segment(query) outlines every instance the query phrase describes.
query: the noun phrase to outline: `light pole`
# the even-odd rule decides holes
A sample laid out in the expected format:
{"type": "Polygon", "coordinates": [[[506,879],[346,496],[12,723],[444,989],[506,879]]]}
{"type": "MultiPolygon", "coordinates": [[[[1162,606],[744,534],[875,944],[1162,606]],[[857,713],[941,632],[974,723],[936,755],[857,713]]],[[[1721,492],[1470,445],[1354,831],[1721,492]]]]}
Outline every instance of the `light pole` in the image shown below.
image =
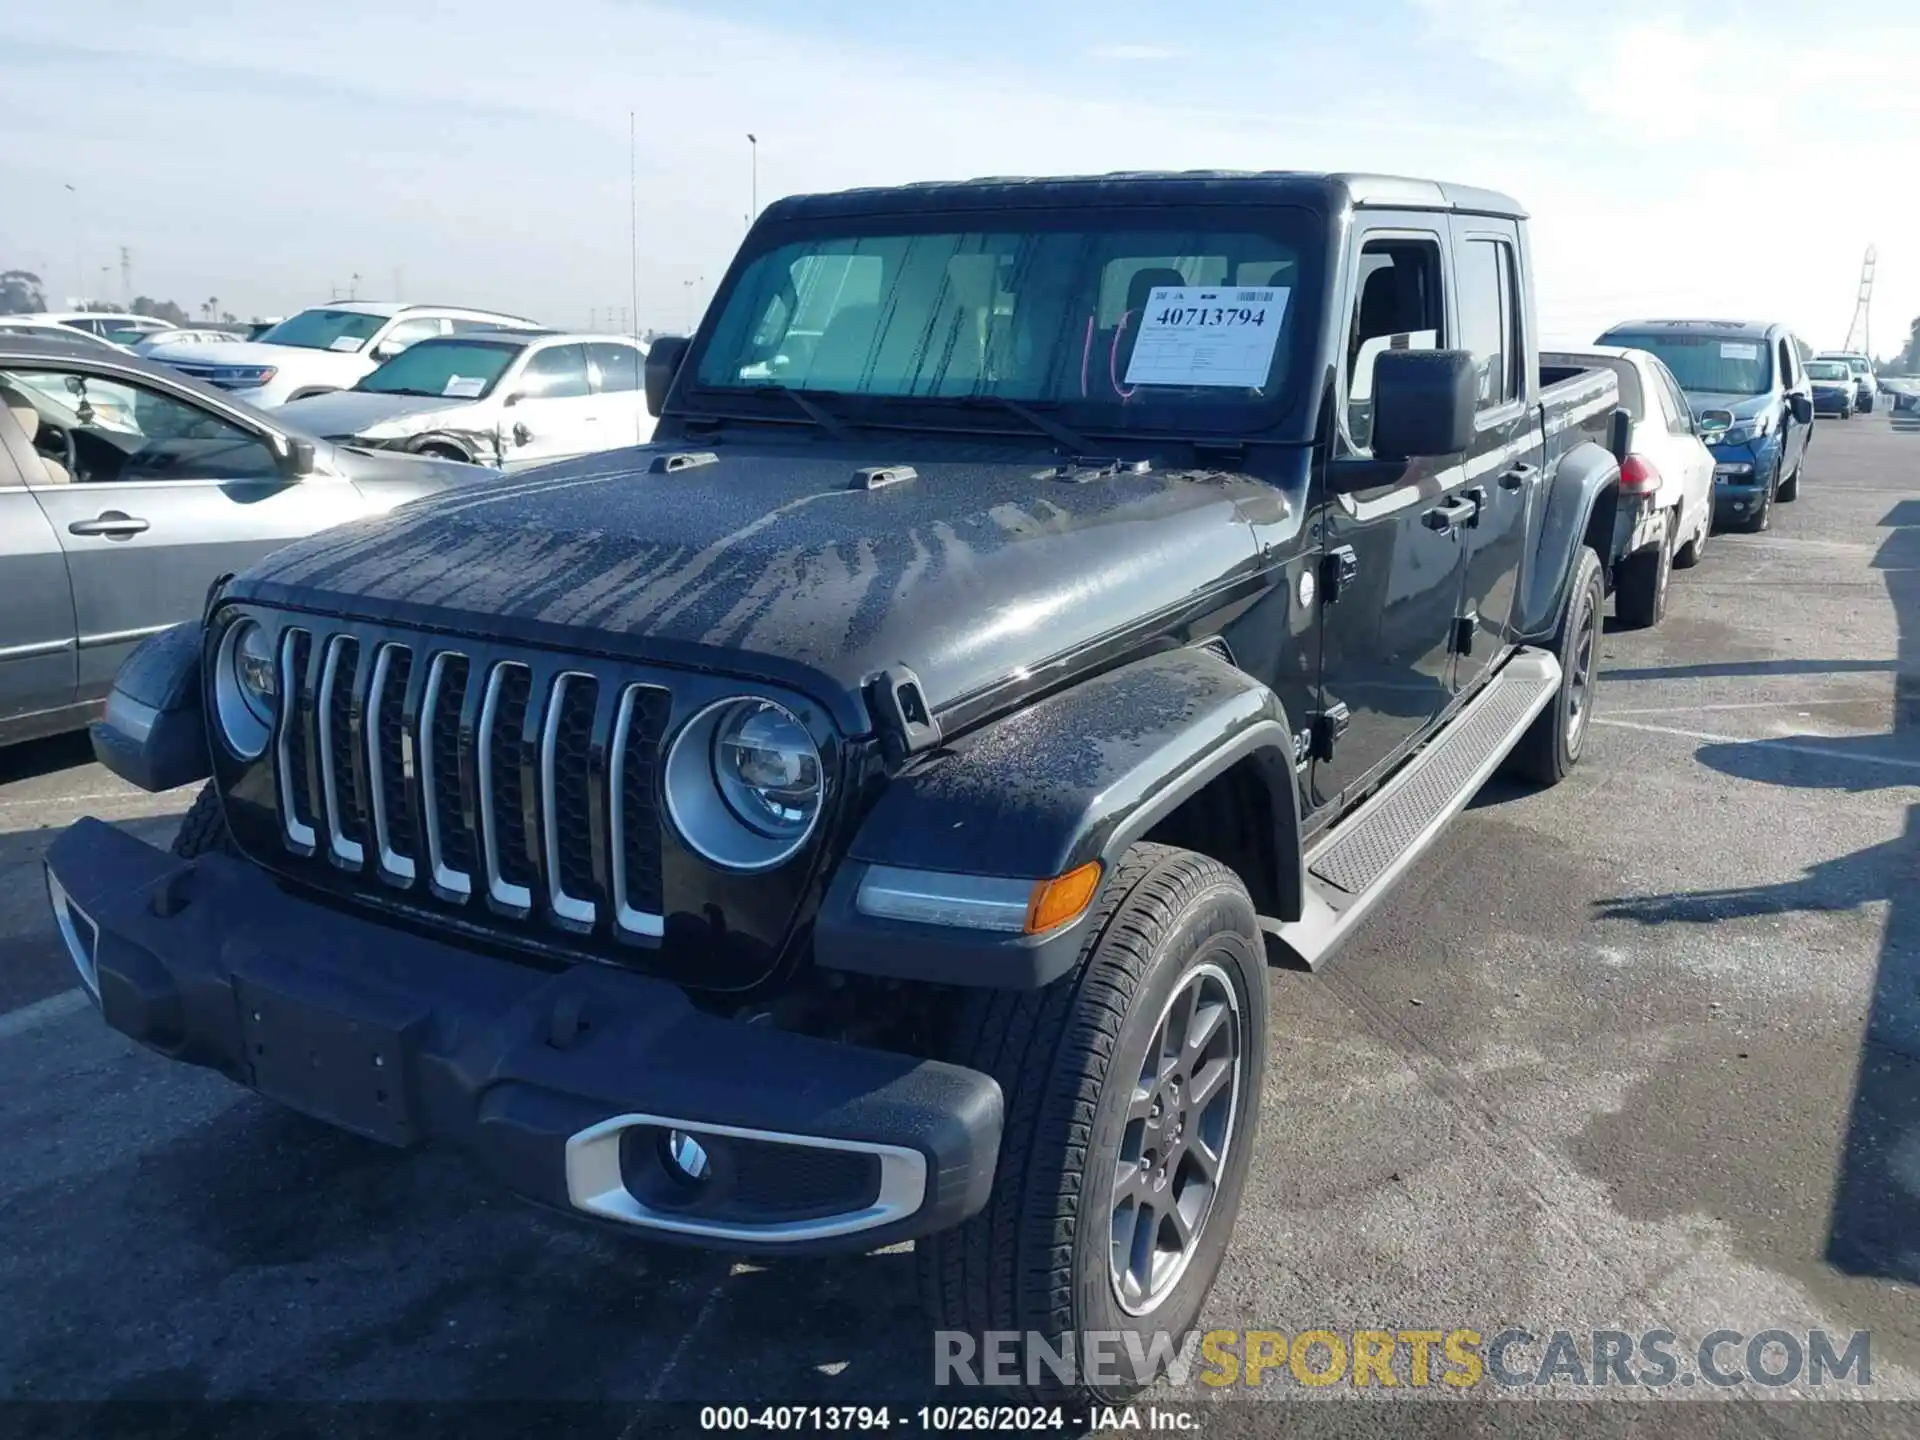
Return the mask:
{"type": "Polygon", "coordinates": [[[750,201],[749,226],[758,212],[757,197],[757,136],[748,132],[747,137],[750,144],[750,201]]]}
{"type": "Polygon", "coordinates": [[[81,235],[80,206],[77,188],[74,184],[63,182],[65,191],[74,196],[72,204],[72,217],[75,275],[79,293],[72,297],[76,305],[84,305],[86,298],[84,294],[87,284],[82,257],[83,244],[81,235]]]}

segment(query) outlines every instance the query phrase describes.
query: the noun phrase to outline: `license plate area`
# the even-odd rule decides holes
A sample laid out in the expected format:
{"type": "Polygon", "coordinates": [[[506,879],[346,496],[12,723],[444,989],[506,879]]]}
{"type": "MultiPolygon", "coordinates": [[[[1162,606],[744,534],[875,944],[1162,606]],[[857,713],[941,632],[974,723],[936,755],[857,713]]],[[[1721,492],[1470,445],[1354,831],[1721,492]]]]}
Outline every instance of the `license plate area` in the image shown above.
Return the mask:
{"type": "Polygon", "coordinates": [[[234,985],[253,1088],[264,1096],[339,1127],[391,1145],[409,1147],[418,1142],[406,1064],[407,1039],[422,1017],[368,996],[330,995],[325,1003],[238,976],[234,985]]]}

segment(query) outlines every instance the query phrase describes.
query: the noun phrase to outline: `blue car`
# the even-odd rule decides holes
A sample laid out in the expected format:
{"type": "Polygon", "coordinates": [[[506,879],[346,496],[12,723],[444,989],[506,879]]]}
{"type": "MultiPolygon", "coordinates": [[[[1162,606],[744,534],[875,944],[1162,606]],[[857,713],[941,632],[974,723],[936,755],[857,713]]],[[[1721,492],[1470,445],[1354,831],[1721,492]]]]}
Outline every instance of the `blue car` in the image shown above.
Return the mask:
{"type": "Polygon", "coordinates": [[[1598,344],[1650,350],[1666,364],[1684,391],[1715,462],[1714,493],[1716,517],[1757,533],[1770,527],[1773,505],[1796,500],[1801,472],[1814,423],[1814,401],[1796,337],[1783,324],[1706,320],[1645,320],[1619,324],[1599,337],[1598,344]]]}

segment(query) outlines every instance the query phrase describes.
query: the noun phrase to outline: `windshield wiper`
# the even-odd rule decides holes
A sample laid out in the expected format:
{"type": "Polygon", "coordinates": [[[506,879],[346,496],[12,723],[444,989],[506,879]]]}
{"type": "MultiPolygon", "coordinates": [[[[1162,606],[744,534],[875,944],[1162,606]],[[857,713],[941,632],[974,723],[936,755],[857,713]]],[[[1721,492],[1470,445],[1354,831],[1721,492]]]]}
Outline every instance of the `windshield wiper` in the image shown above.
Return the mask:
{"type": "Polygon", "coordinates": [[[769,387],[785,394],[812,422],[838,439],[849,439],[851,434],[849,426],[808,394],[797,388],[784,386],[769,387]]]}
{"type": "Polygon", "coordinates": [[[1073,455],[1086,456],[1093,448],[1092,442],[1069,427],[1053,420],[1021,402],[996,394],[982,393],[963,397],[960,402],[963,408],[995,407],[1012,414],[1067,449],[1073,455]]]}

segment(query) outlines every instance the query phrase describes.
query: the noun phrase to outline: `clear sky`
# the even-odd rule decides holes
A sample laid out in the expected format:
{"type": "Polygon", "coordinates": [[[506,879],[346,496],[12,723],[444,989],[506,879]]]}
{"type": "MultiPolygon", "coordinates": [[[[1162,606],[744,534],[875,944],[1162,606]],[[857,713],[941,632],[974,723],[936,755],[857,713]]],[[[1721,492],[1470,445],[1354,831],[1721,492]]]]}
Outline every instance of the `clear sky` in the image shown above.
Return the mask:
{"type": "Polygon", "coordinates": [[[638,327],[680,328],[723,269],[752,205],[751,132],[758,135],[758,196],[930,178],[1170,167],[1356,169],[1459,180],[1512,192],[1533,213],[1540,299],[1548,340],[1585,341],[1615,318],[1692,312],[1785,320],[1822,348],[1844,339],[1864,249],[1879,246],[1875,351],[1894,352],[1920,306],[1920,22],[1909,5],[1817,6],[1801,0],[1370,0],[1361,6],[1312,0],[984,0],[908,7],[875,0],[342,0],[292,7],[233,0],[16,0],[0,13],[0,266],[36,269],[56,302],[79,287],[119,299],[119,246],[131,247],[133,290],[196,307],[210,296],[242,316],[282,314],[340,293],[496,306],[560,325],[583,325],[629,304],[629,111],[638,111],[638,327]]]}

